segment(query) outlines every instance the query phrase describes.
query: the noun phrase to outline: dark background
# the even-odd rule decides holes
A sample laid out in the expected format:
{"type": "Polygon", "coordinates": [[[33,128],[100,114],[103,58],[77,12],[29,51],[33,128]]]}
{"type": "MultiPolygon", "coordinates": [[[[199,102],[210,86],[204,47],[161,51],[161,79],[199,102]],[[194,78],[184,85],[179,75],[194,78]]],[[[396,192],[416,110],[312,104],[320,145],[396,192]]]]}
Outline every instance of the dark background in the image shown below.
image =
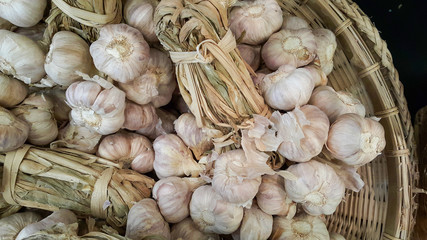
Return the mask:
{"type": "Polygon", "coordinates": [[[381,36],[387,43],[389,49],[393,57],[394,64],[400,75],[400,80],[403,84],[405,89],[405,94],[413,120],[416,113],[422,107],[427,105],[427,9],[427,0],[354,0],[372,21],[380,32],[381,36]]]}

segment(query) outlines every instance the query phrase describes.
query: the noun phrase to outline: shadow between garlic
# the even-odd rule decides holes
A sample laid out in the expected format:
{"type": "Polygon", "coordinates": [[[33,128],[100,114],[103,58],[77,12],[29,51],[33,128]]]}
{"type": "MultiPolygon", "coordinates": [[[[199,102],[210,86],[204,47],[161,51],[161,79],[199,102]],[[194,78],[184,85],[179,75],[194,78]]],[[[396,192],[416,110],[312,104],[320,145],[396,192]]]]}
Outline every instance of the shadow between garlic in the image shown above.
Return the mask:
{"type": "Polygon", "coordinates": [[[30,128],[29,124],[25,121],[17,117],[12,113],[8,110],[0,106],[0,152],[6,152],[14,150],[20,147],[24,144],[27,139],[29,134],[30,128]]]}
{"type": "Polygon", "coordinates": [[[284,217],[275,217],[273,221],[273,229],[272,234],[270,238],[272,240],[297,240],[308,239],[325,240],[329,240],[329,233],[324,222],[318,217],[307,215],[309,214],[302,213],[292,219],[288,219],[284,217]]]}
{"type": "Polygon", "coordinates": [[[196,226],[192,219],[188,217],[188,218],[185,219],[178,223],[173,225],[171,229],[171,239],[176,240],[180,239],[191,240],[220,240],[220,236],[216,234],[212,233],[205,233],[199,230],[196,226]]]}

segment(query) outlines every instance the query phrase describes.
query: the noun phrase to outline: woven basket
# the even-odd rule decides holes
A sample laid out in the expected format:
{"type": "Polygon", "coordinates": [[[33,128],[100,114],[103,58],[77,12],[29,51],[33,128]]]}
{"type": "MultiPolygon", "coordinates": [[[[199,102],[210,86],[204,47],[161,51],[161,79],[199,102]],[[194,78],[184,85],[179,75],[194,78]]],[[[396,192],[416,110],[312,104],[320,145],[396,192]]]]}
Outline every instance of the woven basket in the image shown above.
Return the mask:
{"type": "Polygon", "coordinates": [[[328,230],[340,233],[347,239],[409,239],[415,224],[415,217],[417,206],[413,189],[418,182],[417,160],[415,156],[414,133],[401,83],[396,70],[393,65],[392,58],[385,42],[381,39],[378,31],[370,20],[356,4],[350,0],[278,0],[283,10],[307,20],[313,28],[322,27],[332,30],[337,36],[338,46],[334,60],[334,70],[329,76],[329,85],[338,90],[346,90],[358,97],[365,104],[368,116],[376,116],[382,118],[380,122],[385,128],[387,145],[385,151],[371,163],[358,170],[365,182],[365,187],[358,193],[349,191],[344,200],[338,208],[334,215],[328,217],[328,230]]]}

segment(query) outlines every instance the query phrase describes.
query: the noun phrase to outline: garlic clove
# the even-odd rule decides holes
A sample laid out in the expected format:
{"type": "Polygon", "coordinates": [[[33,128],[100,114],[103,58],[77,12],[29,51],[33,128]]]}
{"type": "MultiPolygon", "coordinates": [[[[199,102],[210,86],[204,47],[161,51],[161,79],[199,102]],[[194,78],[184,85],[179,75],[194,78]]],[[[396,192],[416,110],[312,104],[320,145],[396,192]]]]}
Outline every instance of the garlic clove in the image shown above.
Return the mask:
{"type": "Polygon", "coordinates": [[[171,231],[171,239],[174,240],[184,239],[187,240],[220,240],[220,236],[216,234],[210,233],[205,233],[199,230],[195,225],[192,219],[191,218],[187,218],[172,226],[171,231]]]}
{"type": "Polygon", "coordinates": [[[253,204],[250,209],[244,209],[244,214],[241,225],[237,231],[232,234],[233,240],[252,240],[267,239],[271,235],[273,224],[273,217],[259,209],[257,205],[253,204]]]}
{"type": "Polygon", "coordinates": [[[27,95],[28,91],[28,87],[26,85],[12,77],[0,73],[0,106],[5,107],[12,107],[18,104],[24,100],[27,95]]]}
{"type": "Polygon", "coordinates": [[[125,120],[123,128],[134,131],[139,129],[153,127],[154,129],[159,119],[157,115],[155,107],[151,104],[141,105],[133,103],[134,102],[127,101],[125,111],[125,120]]]}
{"type": "Polygon", "coordinates": [[[49,144],[51,148],[65,147],[78,150],[83,152],[90,153],[95,153],[97,150],[98,144],[102,136],[102,135],[96,132],[85,127],[76,126],[69,122],[64,128],[60,129],[57,140],[49,144]]]}
{"type": "Polygon", "coordinates": [[[30,27],[36,25],[42,18],[47,4],[47,0],[8,0],[6,1],[2,1],[2,5],[0,9],[0,17],[5,19],[17,26],[22,27],[30,27]]]}
{"type": "Polygon", "coordinates": [[[319,217],[311,216],[303,213],[299,215],[292,219],[288,219],[284,217],[275,217],[273,221],[273,227],[272,234],[269,239],[276,240],[312,239],[323,240],[329,240],[329,234],[325,224],[319,217]]]}
{"type": "Polygon", "coordinates": [[[124,18],[127,24],[139,30],[147,41],[153,43],[159,41],[155,33],[154,11],[157,6],[158,2],[157,0],[127,0],[124,6],[124,18]]]}
{"type": "Polygon", "coordinates": [[[253,46],[245,44],[238,44],[237,47],[240,53],[240,54],[245,61],[245,62],[249,64],[253,71],[255,71],[259,68],[261,60],[260,51],[261,53],[261,46],[253,46]]]}
{"type": "Polygon", "coordinates": [[[307,21],[301,18],[294,16],[288,15],[290,16],[285,16],[283,19],[282,29],[289,29],[293,30],[304,29],[309,29],[311,28],[307,21]]]}
{"type": "Polygon", "coordinates": [[[327,29],[319,28],[321,29],[315,29],[312,31],[315,38],[317,47],[316,52],[318,58],[320,62],[320,65],[323,71],[326,75],[328,75],[332,72],[333,68],[333,59],[335,51],[337,47],[337,44],[335,34],[331,31],[327,29]]]}
{"type": "Polygon", "coordinates": [[[27,139],[30,129],[30,127],[27,122],[18,118],[12,113],[8,110],[0,106],[0,152],[5,152],[14,150],[20,147],[24,144],[27,139]]]}

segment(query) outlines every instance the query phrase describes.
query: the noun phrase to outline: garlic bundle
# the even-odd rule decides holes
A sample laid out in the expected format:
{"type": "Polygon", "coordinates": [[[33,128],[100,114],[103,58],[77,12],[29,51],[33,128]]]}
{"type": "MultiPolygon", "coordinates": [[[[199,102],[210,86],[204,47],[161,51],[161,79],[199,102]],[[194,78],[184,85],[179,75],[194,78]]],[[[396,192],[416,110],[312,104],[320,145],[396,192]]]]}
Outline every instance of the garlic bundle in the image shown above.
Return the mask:
{"type": "Polygon", "coordinates": [[[291,16],[291,15],[289,16],[285,16],[283,20],[282,29],[289,29],[293,30],[304,29],[309,29],[310,27],[308,23],[303,19],[295,16],[291,16]]]}
{"type": "Polygon", "coordinates": [[[244,214],[241,225],[237,231],[232,234],[233,240],[262,240],[262,239],[266,240],[271,235],[273,224],[273,217],[259,209],[257,205],[253,204],[250,209],[244,209],[244,214]]]}
{"type": "Polygon", "coordinates": [[[174,132],[174,122],[177,119],[175,115],[167,111],[157,108],[155,111],[158,117],[157,122],[153,122],[150,126],[139,129],[136,132],[145,136],[153,140],[160,136],[165,134],[169,134],[174,132]]]}
{"type": "Polygon", "coordinates": [[[174,240],[206,240],[220,240],[220,236],[216,234],[210,233],[205,233],[199,230],[195,225],[192,219],[191,218],[187,218],[172,226],[171,231],[171,239],[174,240]]]}
{"type": "Polygon", "coordinates": [[[12,77],[0,73],[0,106],[5,107],[11,107],[16,105],[23,101],[27,95],[28,91],[28,89],[26,85],[12,77]]]}
{"type": "Polygon", "coordinates": [[[253,46],[245,44],[238,44],[237,47],[240,53],[240,54],[245,61],[245,62],[249,64],[254,71],[255,71],[259,68],[261,60],[261,56],[260,54],[261,50],[261,46],[253,46]]]}
{"type": "Polygon", "coordinates": [[[152,145],[150,141],[145,137],[141,135],[135,133],[125,132],[120,132],[108,136],[103,139],[100,144],[98,148],[97,155],[103,158],[111,160],[115,162],[123,163],[124,167],[127,168],[131,167],[134,170],[140,173],[145,173],[149,172],[153,170],[154,153],[152,145]]]}
{"type": "Polygon", "coordinates": [[[123,125],[124,121],[125,97],[125,93],[112,85],[108,85],[103,87],[97,83],[90,81],[82,81],[71,84],[66,91],[66,96],[67,102],[72,109],[70,115],[72,120],[79,126],[83,126],[95,131],[103,135],[107,135],[118,131],[123,125]]]}
{"type": "Polygon", "coordinates": [[[66,97],[65,90],[58,88],[53,88],[43,92],[52,99],[54,106],[54,112],[55,118],[59,123],[63,123],[64,122],[69,121],[69,114],[71,110],[71,108],[67,105],[66,101],[66,97]]]}
{"type": "Polygon", "coordinates": [[[351,113],[340,115],[337,119],[331,126],[326,146],[334,158],[342,161],[348,165],[355,166],[360,166],[368,163],[380,154],[384,149],[386,144],[385,137],[385,132],[383,126],[377,121],[373,119],[363,117],[357,114],[351,113]]]}
{"type": "Polygon", "coordinates": [[[12,113],[8,110],[0,106],[0,152],[5,152],[14,150],[22,146],[25,142],[29,135],[30,127],[27,122],[18,118],[12,113]]]}
{"type": "Polygon", "coordinates": [[[65,127],[60,129],[57,140],[49,144],[51,148],[65,147],[78,150],[83,152],[90,153],[95,153],[102,135],[96,132],[85,127],[76,126],[69,122],[65,127]]]}
{"type": "Polygon", "coordinates": [[[305,162],[318,155],[322,150],[324,145],[328,139],[329,121],[325,113],[324,113],[317,107],[310,105],[306,105],[300,108],[298,107],[292,111],[282,115],[277,111],[273,113],[271,120],[275,125],[278,130],[278,137],[283,140],[277,151],[283,156],[289,160],[297,162],[305,162]]]}
{"type": "Polygon", "coordinates": [[[341,235],[337,233],[330,233],[330,240],[345,240],[345,238],[341,235]]]}
{"type": "Polygon", "coordinates": [[[127,100],[125,108],[125,121],[123,125],[123,128],[134,131],[145,128],[154,128],[159,120],[159,118],[157,115],[155,107],[151,104],[139,105],[127,100]]]}
{"type": "Polygon", "coordinates": [[[23,212],[21,213],[16,213],[10,216],[0,219],[0,239],[4,239],[7,240],[12,239],[10,240],[15,239],[21,230],[28,225],[36,222],[42,219],[39,215],[33,212],[23,212]]]}
{"type": "Polygon", "coordinates": [[[159,42],[155,32],[154,12],[158,2],[157,0],[127,0],[124,6],[124,16],[126,23],[140,31],[144,37],[148,42],[159,42]]]}
{"type": "Polygon", "coordinates": [[[154,152],[155,150],[155,157],[153,166],[157,176],[161,179],[173,176],[190,176],[195,177],[199,175],[202,170],[202,166],[200,165],[194,160],[191,152],[184,143],[177,135],[172,134],[168,134],[157,137],[153,144],[154,152]]]}
{"type": "Polygon", "coordinates": [[[228,202],[221,197],[210,185],[198,187],[194,192],[190,202],[190,215],[194,222],[200,230],[207,233],[228,234],[232,233],[238,229],[243,218],[243,208],[228,202]]]}
{"type": "Polygon", "coordinates": [[[240,38],[245,31],[245,33],[241,42],[246,44],[257,45],[266,41],[270,35],[280,29],[283,20],[281,8],[275,0],[256,0],[252,1],[240,1],[238,6],[234,7],[231,11],[229,16],[230,28],[236,38],[240,38]]]}
{"type": "Polygon", "coordinates": [[[294,180],[285,179],[285,188],[289,198],[298,203],[301,203],[303,208],[308,214],[316,216],[323,214],[328,215],[333,214],[344,196],[345,191],[345,187],[340,178],[331,167],[314,160],[311,161],[290,166],[287,170],[298,179],[294,180]]]}
{"type": "Polygon", "coordinates": [[[125,237],[132,239],[145,239],[145,237],[156,235],[159,235],[167,239],[170,239],[170,229],[168,223],[165,221],[160,213],[156,203],[153,199],[146,198],[133,205],[128,214],[127,220],[126,233],[125,237]]]}
{"type": "Polygon", "coordinates": [[[40,81],[45,75],[44,65],[45,55],[38,45],[33,41],[27,37],[22,35],[5,30],[0,30],[0,71],[7,75],[11,75],[27,84],[34,83],[40,81]]]}
{"type": "Polygon", "coordinates": [[[189,216],[189,205],[193,191],[200,186],[204,185],[205,181],[200,178],[189,178],[169,177],[157,181],[152,190],[153,197],[157,202],[161,213],[167,222],[172,223],[177,223],[189,216]]]}
{"type": "Polygon", "coordinates": [[[322,28],[318,29],[314,29],[312,32],[315,37],[317,47],[316,52],[318,58],[322,69],[325,74],[328,75],[332,72],[333,68],[333,59],[335,51],[337,47],[337,45],[336,38],[334,33],[328,29],[325,29],[322,28]]]}
{"type": "Polygon", "coordinates": [[[332,87],[328,86],[320,86],[315,88],[308,104],[314,105],[323,111],[328,117],[331,124],[335,122],[338,117],[346,113],[355,113],[365,118],[365,108],[363,104],[357,99],[349,93],[344,91],[340,91],[336,92],[332,87]]]}
{"type": "Polygon", "coordinates": [[[304,29],[295,30],[291,29],[284,29],[272,35],[264,45],[262,49],[262,57],[267,67],[273,70],[277,70],[281,65],[291,65],[297,67],[299,67],[307,65],[314,60],[316,53],[316,44],[315,37],[310,29],[304,29]]]}
{"type": "Polygon", "coordinates": [[[90,75],[94,70],[92,59],[89,52],[89,45],[78,35],[69,31],[59,31],[53,36],[49,51],[46,57],[44,65],[45,70],[48,76],[56,83],[63,86],[68,86],[77,81],[82,80],[82,77],[75,72],[78,71],[90,75]]]}
{"type": "Polygon", "coordinates": [[[0,2],[1,6],[0,11],[0,17],[5,19],[17,26],[22,27],[30,27],[36,25],[42,18],[47,4],[47,0],[4,0],[0,2]]]}
{"type": "Polygon", "coordinates": [[[12,113],[16,115],[19,118],[26,121],[30,125],[30,129],[28,137],[28,141],[32,144],[42,146],[50,143],[55,140],[58,134],[58,129],[56,121],[54,117],[53,110],[53,104],[52,100],[43,94],[38,94],[34,93],[29,96],[19,105],[12,109],[12,113]]]}
{"type": "Polygon", "coordinates": [[[134,102],[142,105],[152,103],[157,108],[165,105],[169,103],[172,97],[172,94],[175,89],[176,85],[172,63],[167,54],[151,47],[150,52],[150,58],[147,64],[147,70],[129,81],[119,83],[119,87],[126,92],[126,97],[134,102]]]}
{"type": "Polygon", "coordinates": [[[289,219],[293,218],[296,212],[297,207],[295,203],[287,196],[284,185],[284,180],[282,176],[276,175],[264,175],[262,178],[262,182],[259,188],[259,190],[256,196],[257,203],[260,209],[264,212],[271,215],[276,215],[283,216],[289,219]]]}
{"type": "Polygon", "coordinates": [[[284,217],[275,217],[273,223],[273,229],[272,234],[270,238],[272,240],[303,240],[308,239],[325,240],[329,240],[329,234],[325,224],[319,217],[311,216],[303,213],[291,219],[288,219],[284,217]]]}
{"type": "Polygon", "coordinates": [[[90,47],[90,53],[93,59],[94,64],[98,70],[105,73],[118,82],[128,82],[141,75],[145,71],[148,60],[150,56],[149,47],[142,35],[138,30],[125,24],[110,24],[101,28],[98,40],[92,43],[90,47]]]}

